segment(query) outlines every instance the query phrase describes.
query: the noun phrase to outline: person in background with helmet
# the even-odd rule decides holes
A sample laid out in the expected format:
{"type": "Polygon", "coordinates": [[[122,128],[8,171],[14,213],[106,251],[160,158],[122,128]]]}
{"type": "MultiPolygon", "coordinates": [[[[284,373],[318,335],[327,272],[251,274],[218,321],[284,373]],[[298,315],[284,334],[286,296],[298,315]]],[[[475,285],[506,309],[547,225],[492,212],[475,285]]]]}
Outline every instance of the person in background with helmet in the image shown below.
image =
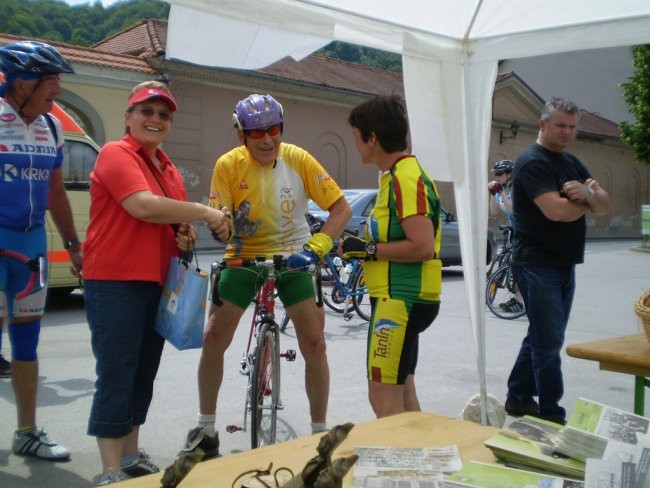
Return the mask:
{"type": "MultiPolygon", "coordinates": [[[[49,210],[71,259],[73,273],[79,277],[82,269],[82,250],[74,224],[70,204],[64,188],[62,169],[64,141],[59,121],[52,116],[43,116],[52,110],[55,98],[61,93],[60,73],[75,73],[54,46],[34,41],[22,41],[0,47],[0,69],[4,76],[4,83],[0,87],[0,193],[0,248],[15,251],[31,258],[47,255],[45,220],[45,211],[49,210]]],[[[12,351],[11,379],[17,407],[17,429],[13,436],[12,450],[15,454],[49,460],[64,460],[70,458],[70,451],[50,438],[43,429],[37,429],[36,416],[38,373],[37,347],[46,297],[46,286],[36,286],[32,293],[21,299],[14,298],[28,283],[30,270],[25,264],[6,257],[0,257],[0,316],[9,318],[8,332],[12,351]]]]}
{"type": "MultiPolygon", "coordinates": [[[[246,215],[235,219],[233,231],[227,240],[224,258],[254,258],[261,255],[269,257],[278,254],[288,256],[288,266],[297,270],[319,261],[333,247],[333,240],[340,235],[351,217],[352,212],[340,188],[315,158],[302,148],[282,141],[284,118],[282,105],[270,95],[252,94],[236,104],[233,121],[241,145],[222,155],[215,164],[211,183],[210,204],[218,208],[227,207],[233,216],[246,215]],[[310,198],[330,214],[322,229],[312,236],[305,217],[310,198]]],[[[219,438],[215,428],[217,399],[224,372],[224,353],[231,343],[238,323],[255,294],[255,274],[242,269],[230,268],[222,271],[218,287],[221,304],[211,303],[198,370],[199,406],[197,426],[189,431],[184,449],[189,452],[199,448],[205,452],[205,459],[216,456],[219,451],[219,438]]],[[[325,431],[329,391],[329,371],[324,333],[324,310],[316,304],[311,278],[307,272],[284,273],[277,281],[278,294],[295,326],[300,350],[305,360],[305,386],[310,408],[313,432],[325,431]]]]}
{"type": "MultiPolygon", "coordinates": [[[[501,160],[495,163],[491,171],[496,179],[488,183],[489,192],[494,197],[490,199],[490,212],[493,216],[498,214],[500,210],[507,217],[509,226],[514,228],[514,221],[512,197],[512,174],[514,166],[512,160],[501,160]]],[[[517,290],[514,297],[504,303],[500,303],[499,306],[505,312],[515,313],[523,311],[524,307],[522,294],[517,290]]]]}
{"type": "Polygon", "coordinates": [[[488,183],[488,189],[493,198],[490,199],[490,213],[495,217],[501,210],[508,220],[508,224],[512,227],[514,223],[512,204],[512,182],[513,162],[510,160],[501,160],[495,163],[491,171],[494,175],[495,179],[488,183]]]}

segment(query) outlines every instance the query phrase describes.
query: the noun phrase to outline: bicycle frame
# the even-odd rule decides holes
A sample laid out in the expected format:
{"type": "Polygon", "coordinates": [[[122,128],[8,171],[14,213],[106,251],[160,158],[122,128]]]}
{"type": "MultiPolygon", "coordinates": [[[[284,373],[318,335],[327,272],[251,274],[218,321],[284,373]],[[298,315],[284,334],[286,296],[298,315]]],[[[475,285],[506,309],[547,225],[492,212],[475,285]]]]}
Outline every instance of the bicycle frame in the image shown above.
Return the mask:
{"type": "Polygon", "coordinates": [[[323,259],[323,266],[327,267],[326,273],[334,280],[330,297],[331,303],[324,299],[325,303],[333,310],[342,313],[345,321],[352,319],[352,314],[349,310],[353,302],[355,297],[361,297],[368,294],[367,288],[363,287],[360,289],[353,289],[354,280],[357,274],[363,266],[363,261],[359,260],[348,260],[352,267],[345,283],[341,279],[339,270],[334,263],[332,253],[325,255],[323,259]],[[343,304],[342,309],[336,305],[340,303],[343,304]]]}
{"type": "MultiPolygon", "coordinates": [[[[246,431],[250,413],[250,431],[252,448],[275,443],[276,437],[277,411],[284,408],[280,396],[280,357],[290,362],[296,360],[296,351],[290,349],[281,354],[279,349],[280,337],[280,327],[275,319],[275,284],[278,273],[288,272],[285,259],[281,256],[275,256],[270,261],[262,257],[252,260],[231,260],[220,263],[213,263],[213,271],[217,265],[216,273],[223,267],[244,267],[259,275],[265,274],[262,284],[257,291],[254,301],[254,310],[246,347],[240,362],[240,373],[248,377],[244,413],[243,426],[229,425],[225,429],[231,433],[239,430],[246,431]]],[[[218,275],[214,281],[213,298],[214,290],[218,290],[218,275]]],[[[219,304],[218,293],[213,300],[219,304]]],[[[311,271],[315,275],[315,265],[311,271]]]]}
{"type": "Polygon", "coordinates": [[[15,294],[15,299],[19,300],[26,297],[34,291],[42,289],[45,285],[45,274],[44,256],[39,253],[35,258],[31,259],[27,256],[19,252],[5,249],[0,249],[0,256],[8,257],[25,264],[30,270],[30,277],[23,290],[15,294]]]}

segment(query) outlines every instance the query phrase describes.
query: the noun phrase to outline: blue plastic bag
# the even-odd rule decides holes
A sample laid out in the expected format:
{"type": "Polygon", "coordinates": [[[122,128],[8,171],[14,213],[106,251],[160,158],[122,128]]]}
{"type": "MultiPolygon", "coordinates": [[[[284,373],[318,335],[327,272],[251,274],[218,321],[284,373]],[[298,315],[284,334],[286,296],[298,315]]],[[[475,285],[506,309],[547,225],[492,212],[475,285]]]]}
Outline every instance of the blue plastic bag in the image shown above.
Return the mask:
{"type": "Polygon", "coordinates": [[[178,350],[201,348],[202,344],[208,285],[208,273],[177,257],[171,258],[156,317],[155,330],[178,350]]]}

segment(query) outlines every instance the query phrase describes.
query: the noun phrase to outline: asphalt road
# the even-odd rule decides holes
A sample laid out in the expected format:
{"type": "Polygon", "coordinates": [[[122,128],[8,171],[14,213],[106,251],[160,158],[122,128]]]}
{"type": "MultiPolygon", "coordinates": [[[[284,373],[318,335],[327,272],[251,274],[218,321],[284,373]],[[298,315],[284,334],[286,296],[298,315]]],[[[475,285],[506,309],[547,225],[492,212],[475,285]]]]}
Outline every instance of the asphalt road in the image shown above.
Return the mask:
{"type": "MultiPolygon", "coordinates": [[[[9,379],[0,380],[0,487],[51,488],[88,488],[102,468],[95,439],[86,435],[86,427],[94,386],[94,365],[81,294],[76,292],[66,299],[50,304],[43,322],[39,350],[40,365],[38,422],[59,442],[72,450],[70,462],[52,463],[11,455],[11,441],[15,423],[15,405],[9,379]]],[[[639,332],[640,324],[633,310],[634,301],[642,291],[650,286],[650,251],[639,252],[637,241],[602,241],[588,244],[585,264],[579,266],[577,273],[578,286],[566,340],[568,344],[639,332]]],[[[416,381],[423,410],[456,417],[479,388],[475,351],[461,267],[446,269],[443,273],[443,301],[440,314],[431,328],[422,335],[416,381]]],[[[167,344],[164,352],[148,420],[141,430],[141,445],[162,468],[170,463],[182,445],[188,429],[194,426],[198,407],[196,373],[199,351],[178,351],[167,344]]],[[[356,317],[347,322],[328,310],[326,330],[331,371],[331,388],[328,424],[372,420],[373,414],[366,397],[364,362],[367,325],[356,317]]],[[[570,413],[577,398],[581,396],[629,410],[633,409],[633,376],[599,371],[596,363],[564,356],[565,390],[564,405],[570,413]]],[[[248,311],[226,358],[226,373],[218,405],[218,424],[223,456],[249,448],[249,435],[243,432],[226,433],[225,425],[242,422],[246,380],[238,373],[239,360],[244,349],[250,316],[248,311]]],[[[495,317],[486,309],[486,379],[488,392],[503,401],[506,391],[506,380],[526,329],[526,320],[505,321],[495,317]]],[[[303,363],[299,355],[297,362],[282,364],[282,397],[285,408],[280,414],[279,435],[286,439],[311,433],[303,380],[303,363]]],[[[293,327],[282,338],[282,347],[297,349],[293,327]]],[[[5,330],[3,352],[8,356],[9,346],[5,330]]],[[[203,254],[201,264],[208,264],[214,256],[203,254]]]]}

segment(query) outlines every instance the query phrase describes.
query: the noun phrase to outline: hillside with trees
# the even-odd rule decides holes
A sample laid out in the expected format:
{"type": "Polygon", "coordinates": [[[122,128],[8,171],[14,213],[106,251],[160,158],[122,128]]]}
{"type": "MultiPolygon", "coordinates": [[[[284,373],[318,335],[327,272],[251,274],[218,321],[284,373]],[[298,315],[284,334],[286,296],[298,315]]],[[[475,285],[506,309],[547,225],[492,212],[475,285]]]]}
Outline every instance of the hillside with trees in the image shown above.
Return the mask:
{"type": "MultiPolygon", "coordinates": [[[[0,0],[0,32],[16,35],[85,46],[90,46],[126,28],[150,18],[159,19],[168,19],[170,4],[160,0],[127,0],[119,1],[105,8],[99,0],[80,5],[71,6],[60,0],[0,0]]],[[[401,72],[401,55],[341,42],[332,42],[317,53],[347,61],[397,72],[401,72]]]]}

